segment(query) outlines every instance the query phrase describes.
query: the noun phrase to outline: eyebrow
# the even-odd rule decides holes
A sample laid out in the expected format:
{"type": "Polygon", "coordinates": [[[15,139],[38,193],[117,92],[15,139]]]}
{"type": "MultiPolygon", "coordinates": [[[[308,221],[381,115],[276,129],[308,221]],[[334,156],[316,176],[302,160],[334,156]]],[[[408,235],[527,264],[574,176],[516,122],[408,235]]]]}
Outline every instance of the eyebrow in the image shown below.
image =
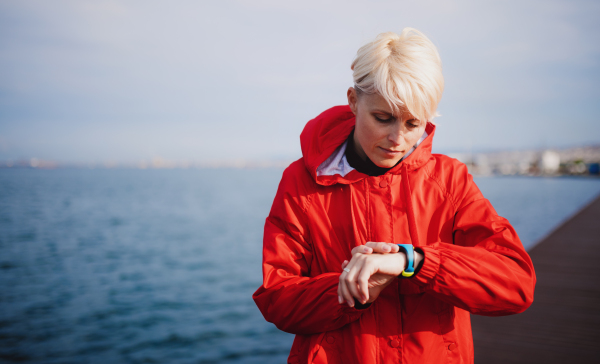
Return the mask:
{"type": "MultiPolygon", "coordinates": [[[[380,109],[374,109],[370,111],[373,112],[378,112],[390,115],[396,118],[397,116],[392,112],[386,110],[380,109]]],[[[411,118],[408,120],[414,120],[421,121],[413,115],[411,113],[411,118]]]]}
{"type": "Polygon", "coordinates": [[[394,116],[393,112],[388,111],[380,109],[374,109],[370,111],[373,112],[378,112],[390,115],[395,117],[395,114],[394,116]]]}

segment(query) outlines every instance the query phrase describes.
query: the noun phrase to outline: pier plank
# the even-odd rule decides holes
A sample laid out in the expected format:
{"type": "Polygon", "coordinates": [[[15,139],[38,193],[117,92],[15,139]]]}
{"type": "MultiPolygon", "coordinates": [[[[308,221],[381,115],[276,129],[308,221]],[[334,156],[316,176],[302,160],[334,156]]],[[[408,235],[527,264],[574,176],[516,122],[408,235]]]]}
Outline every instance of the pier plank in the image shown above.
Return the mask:
{"type": "Polygon", "coordinates": [[[481,364],[510,363],[600,363],[600,196],[591,203],[549,235],[529,252],[533,262],[537,278],[534,301],[530,308],[522,314],[494,318],[471,315],[475,350],[475,363],[481,364]]]}

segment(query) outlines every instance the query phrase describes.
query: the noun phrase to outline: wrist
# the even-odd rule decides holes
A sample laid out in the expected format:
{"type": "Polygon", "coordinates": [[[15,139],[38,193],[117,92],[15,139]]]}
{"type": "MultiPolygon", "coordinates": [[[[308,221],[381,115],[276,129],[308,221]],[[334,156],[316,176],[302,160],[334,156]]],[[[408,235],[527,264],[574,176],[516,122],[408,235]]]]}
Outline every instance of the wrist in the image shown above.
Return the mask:
{"type": "Polygon", "coordinates": [[[398,251],[397,255],[400,261],[399,266],[399,271],[397,275],[399,275],[407,268],[408,264],[408,259],[406,253],[402,251],[398,251]]]}
{"type": "Polygon", "coordinates": [[[417,250],[415,250],[414,253],[414,261],[415,273],[420,266],[421,266],[422,262],[423,262],[424,256],[422,253],[417,250]]]}

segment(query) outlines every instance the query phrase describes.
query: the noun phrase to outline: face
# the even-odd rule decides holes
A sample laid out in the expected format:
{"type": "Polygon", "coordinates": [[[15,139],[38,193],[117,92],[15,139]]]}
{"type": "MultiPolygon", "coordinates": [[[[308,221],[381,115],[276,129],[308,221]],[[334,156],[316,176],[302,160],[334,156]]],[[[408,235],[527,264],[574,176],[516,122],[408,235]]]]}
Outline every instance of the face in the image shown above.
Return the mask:
{"type": "Polygon", "coordinates": [[[401,115],[394,115],[392,110],[384,98],[378,94],[362,94],[358,96],[355,89],[351,87],[348,91],[348,99],[349,105],[356,118],[356,123],[354,135],[354,140],[358,155],[364,159],[368,158],[379,167],[390,168],[397,164],[400,159],[412,148],[424,133],[426,122],[415,119],[406,108],[400,110],[401,115]]]}

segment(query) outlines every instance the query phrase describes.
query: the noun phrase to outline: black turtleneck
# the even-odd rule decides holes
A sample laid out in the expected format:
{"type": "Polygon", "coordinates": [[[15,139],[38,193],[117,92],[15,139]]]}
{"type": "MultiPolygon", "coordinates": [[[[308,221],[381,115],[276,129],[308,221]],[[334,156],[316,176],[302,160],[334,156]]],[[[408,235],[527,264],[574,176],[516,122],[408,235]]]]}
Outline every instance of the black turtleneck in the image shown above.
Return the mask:
{"type": "Polygon", "coordinates": [[[365,161],[357,154],[354,141],[354,131],[352,131],[347,140],[348,142],[345,153],[346,158],[350,166],[359,172],[371,176],[379,176],[384,174],[393,167],[389,168],[383,168],[378,166],[371,161],[367,156],[365,161]]]}

